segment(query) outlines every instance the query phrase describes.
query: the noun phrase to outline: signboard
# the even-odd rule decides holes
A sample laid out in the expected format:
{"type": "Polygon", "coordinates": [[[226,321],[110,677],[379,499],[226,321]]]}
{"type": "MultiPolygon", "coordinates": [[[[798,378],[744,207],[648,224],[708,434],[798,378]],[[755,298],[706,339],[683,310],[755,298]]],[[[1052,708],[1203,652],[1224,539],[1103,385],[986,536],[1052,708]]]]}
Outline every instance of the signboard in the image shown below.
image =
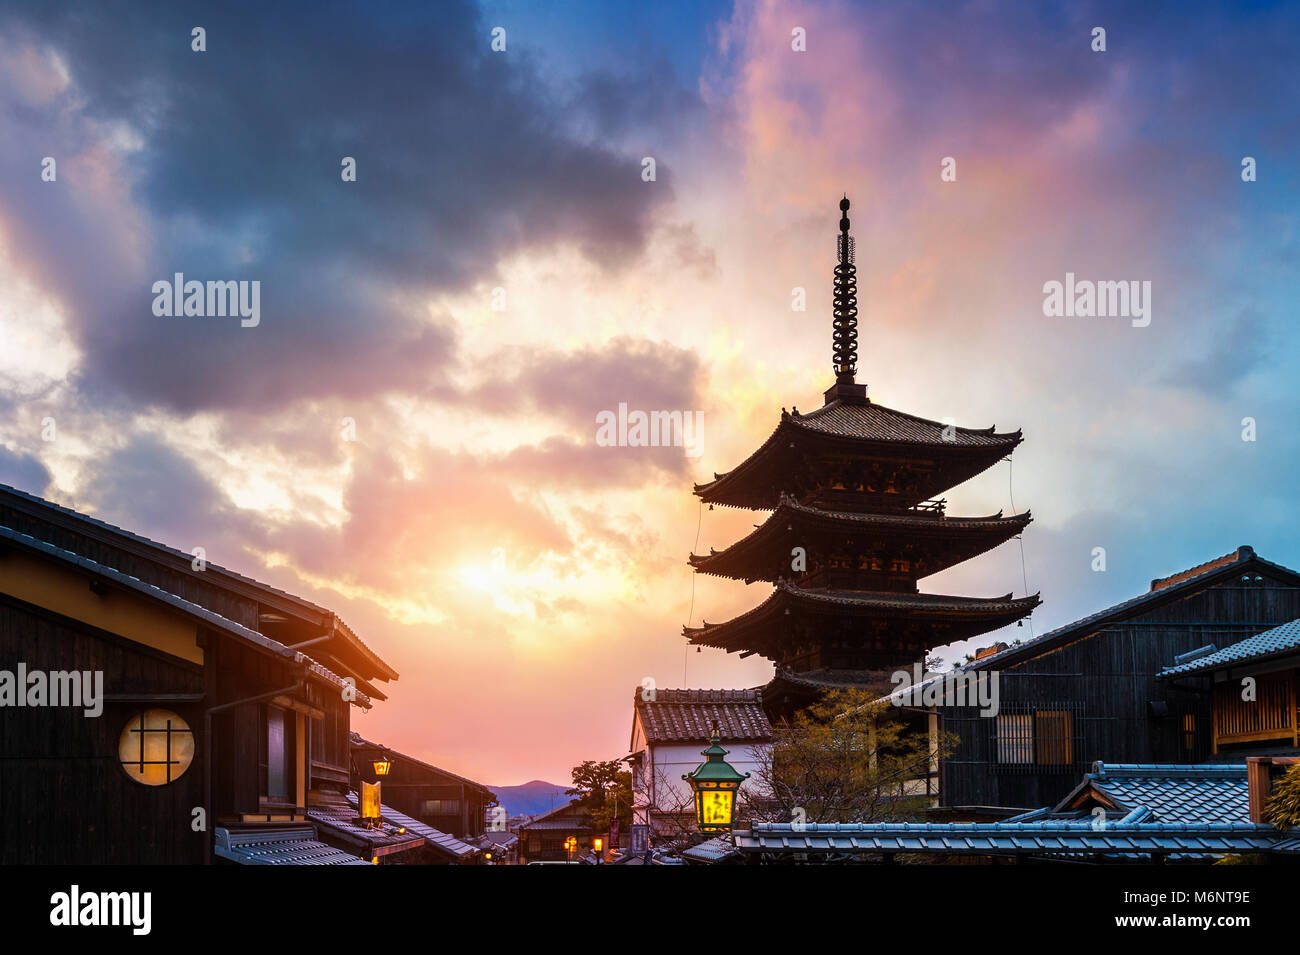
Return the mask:
{"type": "Polygon", "coordinates": [[[359,814],[361,818],[379,820],[381,813],[381,788],[380,783],[370,783],[362,781],[360,785],[359,804],[359,814]]]}
{"type": "Polygon", "coordinates": [[[648,826],[643,824],[633,824],[630,828],[630,835],[631,839],[630,852],[634,854],[643,854],[648,847],[649,837],[648,826]]]}

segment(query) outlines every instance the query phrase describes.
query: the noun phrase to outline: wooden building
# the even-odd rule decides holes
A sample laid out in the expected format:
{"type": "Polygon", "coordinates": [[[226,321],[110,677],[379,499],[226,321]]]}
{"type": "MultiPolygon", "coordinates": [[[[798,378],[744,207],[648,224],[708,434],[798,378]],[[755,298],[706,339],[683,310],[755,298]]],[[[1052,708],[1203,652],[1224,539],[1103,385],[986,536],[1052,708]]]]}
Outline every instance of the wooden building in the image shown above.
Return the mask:
{"type": "Polygon", "coordinates": [[[490,828],[474,841],[474,845],[481,853],[485,864],[496,865],[509,865],[518,864],[520,843],[518,834],[507,829],[494,829],[490,828]]]}
{"type": "Polygon", "coordinates": [[[358,789],[361,781],[381,782],[384,804],[437,829],[466,841],[474,841],[485,832],[487,811],[497,804],[497,795],[486,786],[373,742],[351,733],[353,789],[358,789]],[[387,771],[382,777],[373,772],[376,761],[388,762],[387,771]]]}
{"type": "Polygon", "coordinates": [[[800,708],[828,687],[877,682],[879,670],[906,667],[937,646],[973,637],[1020,620],[1039,604],[1039,596],[981,598],[920,592],[917,581],[982,553],[1020,533],[1030,521],[1029,514],[949,517],[940,494],[988,469],[1012,453],[1022,440],[1020,432],[968,429],[921,418],[871,402],[865,384],[856,383],[856,279],[847,198],[842,201],[834,286],[834,383],[826,392],[824,406],[810,413],[785,412],[770,438],[741,465],[694,490],[704,503],[774,511],[756,531],[722,551],[689,557],[696,572],[775,584],[771,595],[755,609],[726,622],[683,628],[690,643],[771,658],[778,675],[763,696],[773,719],[800,708]]]}
{"type": "Polygon", "coordinates": [[[761,784],[757,778],[773,739],[771,726],[763,706],[762,690],[656,689],[652,693],[638,686],[635,690],[629,761],[632,771],[633,808],[630,855],[643,855],[651,838],[656,847],[698,833],[693,792],[682,776],[695,770],[703,760],[701,751],[711,743],[713,729],[716,725],[721,743],[730,750],[726,760],[738,771],[757,777],[745,787],[745,797],[753,797],[761,784]]]}
{"type": "Polygon", "coordinates": [[[518,855],[520,864],[563,863],[580,863],[592,857],[595,835],[590,814],[581,797],[542,814],[534,816],[520,826],[519,832],[518,855]]]}
{"type": "Polygon", "coordinates": [[[220,831],[224,857],[246,861],[329,861],[307,812],[313,806],[345,801],[351,776],[350,709],[385,697],[378,685],[398,676],[330,610],[102,521],[0,485],[0,765],[0,862],[91,863],[201,863],[210,861],[220,831]],[[64,703],[80,682],[81,704],[88,692],[100,697],[95,707],[59,705],[47,691],[57,685],[64,703]]]}
{"type": "Polygon", "coordinates": [[[1220,648],[1211,643],[1184,655],[1159,672],[1159,679],[1181,689],[1189,689],[1210,699],[1212,752],[1217,757],[1265,756],[1300,757],[1300,618],[1220,648]]]}
{"type": "MultiPolygon", "coordinates": [[[[991,818],[1061,800],[1083,769],[1094,762],[1182,764],[1200,762],[1228,744],[1263,740],[1254,730],[1238,734],[1226,690],[1220,697],[1219,723],[1213,722],[1208,677],[1188,681],[1194,667],[1175,668],[1178,658],[1204,651],[1208,644],[1230,645],[1300,617],[1300,574],[1261,558],[1245,545],[1234,552],[1152,583],[1148,592],[1022,644],[980,657],[963,670],[999,675],[999,708],[995,716],[982,716],[976,707],[938,707],[942,729],[957,736],[956,752],[941,762],[940,802],[954,818],[991,818]]],[[[1261,679],[1271,723],[1266,732],[1289,742],[1295,733],[1287,686],[1294,687],[1294,674],[1261,679]]],[[[1205,657],[1203,670],[1209,674],[1222,658],[1205,657]]],[[[1276,664],[1284,674],[1287,661],[1276,664]]]]}

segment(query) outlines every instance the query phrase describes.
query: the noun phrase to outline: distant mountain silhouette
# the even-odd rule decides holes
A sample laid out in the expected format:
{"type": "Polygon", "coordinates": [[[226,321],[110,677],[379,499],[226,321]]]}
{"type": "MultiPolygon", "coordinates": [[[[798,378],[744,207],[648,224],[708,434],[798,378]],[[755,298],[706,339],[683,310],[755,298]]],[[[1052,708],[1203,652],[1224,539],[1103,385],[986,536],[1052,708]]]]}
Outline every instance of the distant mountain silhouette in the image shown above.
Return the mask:
{"type": "Polygon", "coordinates": [[[568,801],[571,797],[565,796],[565,790],[571,787],[566,784],[556,784],[538,780],[533,780],[520,785],[510,786],[490,786],[491,790],[497,794],[501,803],[511,816],[523,814],[531,815],[547,811],[568,801]]]}

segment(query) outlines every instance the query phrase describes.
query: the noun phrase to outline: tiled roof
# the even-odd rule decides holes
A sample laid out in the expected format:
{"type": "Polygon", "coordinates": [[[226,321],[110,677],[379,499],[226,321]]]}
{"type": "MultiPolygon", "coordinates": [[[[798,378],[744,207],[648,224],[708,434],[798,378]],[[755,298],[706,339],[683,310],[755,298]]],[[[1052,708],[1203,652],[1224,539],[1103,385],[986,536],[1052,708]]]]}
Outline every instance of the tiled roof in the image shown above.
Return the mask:
{"type": "Polygon", "coordinates": [[[1167,577],[1155,579],[1151,583],[1150,590],[1153,592],[1221,567],[1228,565],[1238,559],[1238,552],[1234,551],[1225,555],[1167,577]]]}
{"type": "MultiPolygon", "coordinates": [[[[145,545],[149,548],[182,559],[187,565],[192,563],[193,555],[103,520],[7,485],[0,484],[0,494],[10,495],[21,500],[38,505],[45,509],[74,519],[78,522],[107,531],[113,535],[145,545]]],[[[330,614],[329,610],[293,594],[207,561],[204,573],[223,575],[323,614],[330,614]]]]}
{"type": "Polygon", "coordinates": [[[583,807],[583,798],[573,798],[566,803],[531,817],[519,827],[521,831],[533,829],[540,830],[575,829],[590,828],[589,815],[583,807]],[[578,816],[583,818],[576,822],[571,818],[565,816],[578,816]]]}
{"type": "Polygon", "coordinates": [[[682,857],[692,862],[708,864],[715,864],[741,855],[729,836],[721,836],[704,841],[681,852],[682,857]]]}
{"type": "Polygon", "coordinates": [[[572,831],[590,830],[592,827],[589,821],[567,817],[569,818],[541,819],[530,821],[520,826],[521,831],[572,831]]]}
{"type": "MultiPolygon", "coordinates": [[[[822,450],[843,449],[852,442],[862,443],[861,453],[899,457],[921,454],[943,460],[942,466],[923,487],[917,500],[962,482],[987,469],[1013,451],[1022,439],[1021,432],[998,433],[993,429],[961,429],[887,408],[864,399],[848,400],[838,398],[809,414],[783,411],[779,423],[767,440],[739,465],[725,473],[715,472],[714,481],[695,485],[695,493],[705,500],[725,505],[765,509],[776,508],[783,487],[774,485],[771,479],[780,477],[779,483],[786,483],[789,468],[799,466],[787,452],[794,444],[822,446],[822,450]]],[[[813,460],[802,455],[804,467],[813,460]]]]}
{"type": "Polygon", "coordinates": [[[298,827],[231,831],[225,828],[215,829],[215,856],[244,865],[371,865],[364,859],[316,840],[315,830],[309,826],[298,827]]]}
{"type": "Polygon", "coordinates": [[[1165,668],[1158,674],[1163,678],[1211,672],[1249,661],[1256,661],[1290,653],[1300,653],[1300,618],[1258,634],[1183,664],[1165,668]]]}
{"type": "Polygon", "coordinates": [[[507,831],[494,831],[490,830],[474,838],[474,844],[484,851],[506,851],[518,844],[518,834],[507,831]]]}
{"type": "MultiPolygon", "coordinates": [[[[458,860],[471,857],[479,852],[476,847],[414,818],[397,811],[381,803],[381,817],[387,822],[395,826],[424,837],[426,844],[458,860]]],[[[358,794],[352,790],[346,797],[350,807],[355,812],[359,804],[358,794]]]]}
{"type": "Polygon", "coordinates": [[[650,743],[707,743],[711,737],[712,727],[716,721],[721,740],[766,742],[772,740],[772,730],[762,704],[762,690],[656,689],[653,700],[642,699],[647,692],[639,687],[634,691],[635,707],[646,737],[650,743]]]}
{"type": "Polygon", "coordinates": [[[1262,567],[1292,578],[1300,584],[1300,574],[1293,570],[1258,557],[1251,547],[1243,545],[1236,550],[1234,560],[1224,563],[1217,559],[1192,569],[1198,572],[1189,577],[1184,574],[1173,575],[1177,580],[1048,632],[968,665],[964,669],[996,668],[1040,653],[1058,644],[1069,642],[1072,637],[1085,636],[1098,628],[1101,624],[1134,616],[1163,601],[1173,599],[1211,583],[1220,576],[1230,576],[1250,567],[1262,567]]]}
{"type": "Polygon", "coordinates": [[[1090,819],[1066,822],[992,823],[785,824],[755,824],[751,830],[734,832],[737,848],[747,852],[787,853],[816,852],[857,855],[885,852],[934,853],[954,855],[1079,855],[1096,856],[1193,854],[1197,855],[1271,851],[1285,841],[1273,826],[1244,823],[1112,823],[1095,829],[1090,819]]]}
{"type": "Polygon", "coordinates": [[[798,427],[831,435],[878,441],[947,446],[987,447],[1014,446],[1021,441],[1021,432],[997,433],[994,428],[972,429],[952,426],[895,410],[869,401],[848,401],[836,398],[813,412],[802,414],[795,410],[789,416],[790,422],[798,427]]]}
{"type": "Polygon", "coordinates": [[[1080,785],[1054,809],[1042,808],[997,823],[769,824],[755,824],[750,832],[738,831],[734,835],[737,847],[748,852],[823,852],[852,855],[885,852],[911,852],[968,855],[1004,854],[1131,857],[1154,854],[1188,858],[1206,858],[1227,853],[1292,851],[1285,835],[1272,826],[1250,823],[1245,766],[1213,764],[1105,764],[1098,761],[1080,785]],[[1099,796],[1123,815],[1097,821],[1087,806],[1090,796],[1099,796]]]}
{"type": "Polygon", "coordinates": [[[1057,811],[1077,808],[1094,793],[1126,812],[1144,808],[1150,811],[1153,821],[1164,823],[1249,823],[1247,772],[1245,764],[1108,764],[1098,761],[1079,786],[1057,806],[1057,811]]]}
{"type": "MultiPolygon", "coordinates": [[[[307,810],[308,818],[334,837],[363,849],[369,854],[380,855],[419,847],[425,843],[424,835],[410,831],[403,832],[404,826],[382,819],[376,828],[367,827],[358,822],[356,806],[345,803],[309,806],[307,810]]],[[[381,817],[385,815],[381,807],[381,817]]]]}
{"type": "MultiPolygon", "coordinates": [[[[303,653],[294,650],[275,640],[161,588],[130,575],[10,528],[0,526],[0,540],[6,540],[78,568],[153,600],[159,601],[209,626],[296,663],[302,664],[315,676],[341,689],[346,685],[341,677],[303,653]]],[[[358,705],[369,708],[371,699],[359,689],[353,688],[358,705]]]]}
{"type": "MultiPolygon", "coordinates": [[[[105,531],[111,536],[135,543],[164,556],[172,557],[174,568],[183,573],[189,573],[192,566],[193,555],[99,519],[8,485],[0,484],[0,497],[7,496],[16,502],[34,505],[44,511],[67,518],[86,527],[105,531]]],[[[277,598],[333,620],[346,640],[352,644],[377,670],[382,679],[397,680],[398,674],[371,649],[344,621],[329,610],[294,594],[207,561],[202,573],[212,577],[223,577],[258,591],[266,597],[277,598]]]]}

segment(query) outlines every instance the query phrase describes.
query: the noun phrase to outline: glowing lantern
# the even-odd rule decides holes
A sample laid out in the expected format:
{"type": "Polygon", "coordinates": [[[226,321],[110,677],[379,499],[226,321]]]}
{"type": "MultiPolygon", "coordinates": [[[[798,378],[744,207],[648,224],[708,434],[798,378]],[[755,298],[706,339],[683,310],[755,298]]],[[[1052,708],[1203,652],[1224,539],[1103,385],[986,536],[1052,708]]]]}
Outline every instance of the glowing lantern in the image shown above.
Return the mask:
{"type": "Polygon", "coordinates": [[[730,752],[721,746],[718,729],[715,723],[712,734],[711,745],[701,752],[707,759],[690,774],[686,774],[681,777],[691,785],[694,795],[698,830],[703,833],[715,833],[729,831],[733,826],[736,794],[742,782],[749,777],[749,773],[741,774],[723,758],[730,752]]]}

